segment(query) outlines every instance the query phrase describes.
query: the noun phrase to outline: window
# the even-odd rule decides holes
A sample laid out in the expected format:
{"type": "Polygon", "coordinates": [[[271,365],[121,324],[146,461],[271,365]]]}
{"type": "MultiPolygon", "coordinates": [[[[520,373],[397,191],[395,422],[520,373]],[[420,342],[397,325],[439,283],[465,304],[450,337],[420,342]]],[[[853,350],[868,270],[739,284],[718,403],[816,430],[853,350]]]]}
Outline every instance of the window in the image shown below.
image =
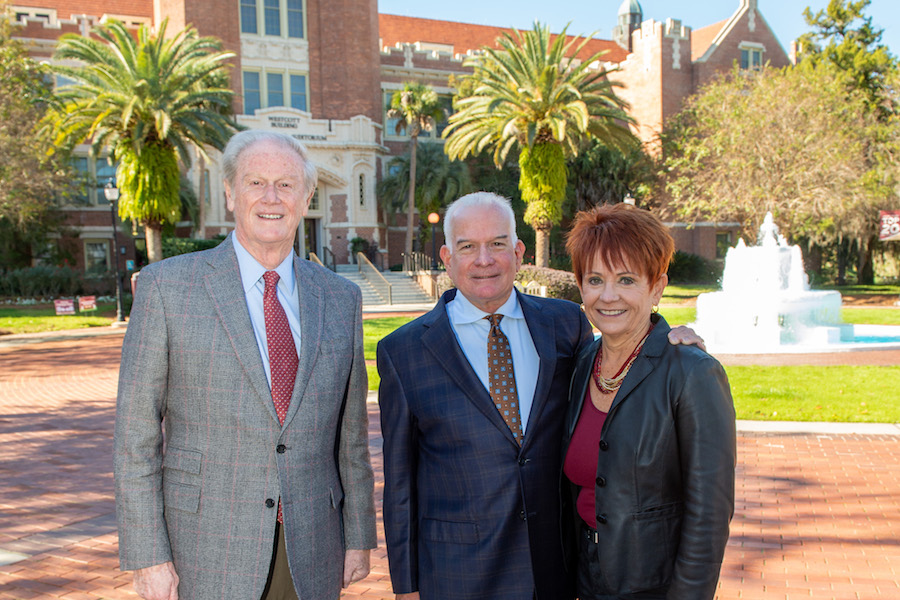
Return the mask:
{"type": "Polygon", "coordinates": [[[745,43],[740,46],[741,57],[740,60],[740,69],[747,70],[757,71],[761,69],[763,64],[763,57],[764,49],[761,45],[755,44],[745,43]]]}
{"type": "Polygon", "coordinates": [[[732,232],[728,231],[724,232],[716,232],[716,259],[724,259],[728,251],[732,246],[732,232]]]}
{"type": "Polygon", "coordinates": [[[83,156],[76,156],[71,159],[70,164],[76,172],[74,184],[68,195],[61,201],[64,205],[87,206],[108,206],[104,191],[106,184],[115,180],[117,164],[110,165],[105,158],[95,159],[83,156]]]}
{"type": "Polygon", "coordinates": [[[268,36],[282,37],[286,34],[287,38],[304,39],[304,11],[303,0],[240,0],[241,32],[247,34],[262,34],[268,36]]]}
{"type": "Polygon", "coordinates": [[[109,251],[110,245],[109,240],[85,239],[84,244],[85,273],[106,273],[109,269],[110,262],[109,251]]]}
{"type": "Polygon", "coordinates": [[[307,80],[306,75],[287,73],[277,70],[264,70],[263,72],[257,71],[243,71],[244,93],[244,114],[252,114],[260,108],[281,107],[289,106],[296,109],[307,111],[307,80]],[[287,82],[288,88],[284,89],[287,82]],[[262,83],[266,84],[262,88],[262,83]]]}
{"type": "Polygon", "coordinates": [[[318,187],[314,192],[312,197],[310,201],[309,210],[316,211],[320,209],[319,192],[318,187]]]}
{"type": "Polygon", "coordinates": [[[304,111],[308,111],[307,104],[306,75],[291,75],[290,77],[290,89],[291,99],[290,106],[293,108],[304,111]]]}
{"type": "Polygon", "coordinates": [[[260,72],[246,71],[243,74],[244,110],[244,114],[253,115],[257,109],[262,108],[261,99],[260,72]]]}
{"type": "Polygon", "coordinates": [[[303,38],[303,13],[302,0],[287,0],[286,9],[287,7],[287,25],[288,37],[293,38],[303,38]]]}
{"type": "Polygon", "coordinates": [[[272,107],[281,106],[285,106],[284,101],[284,91],[283,87],[284,81],[283,73],[267,73],[267,86],[268,90],[267,99],[267,106],[272,107]]]}
{"type": "Polygon", "coordinates": [[[88,188],[91,177],[88,158],[77,156],[71,159],[72,166],[76,172],[76,182],[66,204],[87,205],[91,204],[90,196],[88,188]]]}
{"type": "Polygon", "coordinates": [[[280,4],[279,0],[264,0],[264,12],[265,34],[271,36],[281,36],[281,31],[280,4]]]}
{"type": "Polygon", "coordinates": [[[241,33],[255,34],[258,32],[257,13],[257,4],[256,0],[241,0],[240,5],[241,33]]]}
{"type": "Polygon", "coordinates": [[[365,180],[365,174],[359,174],[359,188],[358,192],[359,196],[359,202],[360,206],[365,206],[366,195],[365,180]]]}
{"type": "Polygon", "coordinates": [[[105,186],[110,182],[115,182],[116,172],[116,164],[111,165],[104,159],[99,159],[95,164],[96,179],[95,186],[95,193],[97,200],[96,205],[108,206],[109,202],[106,198],[104,191],[105,186]]]}

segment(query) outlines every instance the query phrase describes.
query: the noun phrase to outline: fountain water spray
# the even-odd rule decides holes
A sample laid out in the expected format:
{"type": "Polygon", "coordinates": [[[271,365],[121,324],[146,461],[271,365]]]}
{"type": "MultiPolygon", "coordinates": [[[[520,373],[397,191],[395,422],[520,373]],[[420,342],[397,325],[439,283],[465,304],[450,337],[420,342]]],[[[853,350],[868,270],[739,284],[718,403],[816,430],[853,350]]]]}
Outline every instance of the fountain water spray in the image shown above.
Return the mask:
{"type": "Polygon", "coordinates": [[[835,291],[810,291],[799,246],[790,246],[779,233],[771,214],[767,213],[760,229],[757,246],[749,247],[741,240],[727,252],[722,283],[722,291],[702,294],[697,298],[697,320],[692,326],[706,341],[711,351],[744,353],[774,350],[785,345],[816,346],[852,341],[854,337],[853,325],[843,323],[841,317],[841,294],[835,291]]]}

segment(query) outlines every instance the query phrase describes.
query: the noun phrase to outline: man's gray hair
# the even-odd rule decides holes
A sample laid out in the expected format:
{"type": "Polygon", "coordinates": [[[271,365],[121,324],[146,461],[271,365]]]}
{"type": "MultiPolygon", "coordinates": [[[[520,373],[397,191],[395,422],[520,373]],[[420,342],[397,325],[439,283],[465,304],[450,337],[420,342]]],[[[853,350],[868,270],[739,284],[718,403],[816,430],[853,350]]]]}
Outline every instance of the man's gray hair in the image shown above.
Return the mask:
{"type": "Polygon", "coordinates": [[[444,230],[445,243],[452,254],[455,244],[453,233],[455,222],[460,212],[470,208],[492,208],[502,213],[509,220],[509,229],[511,236],[511,244],[515,244],[517,240],[515,215],[509,199],[494,193],[481,191],[473,193],[460,197],[449,206],[445,214],[443,230],[444,230]]]}
{"type": "Polygon", "coordinates": [[[304,144],[289,135],[277,132],[262,130],[246,130],[236,134],[230,139],[223,152],[223,171],[225,180],[233,190],[239,161],[243,152],[253,145],[260,142],[272,142],[296,154],[300,157],[303,169],[302,173],[305,187],[305,196],[310,195],[317,185],[318,175],[316,167],[309,159],[307,150],[304,144]]]}

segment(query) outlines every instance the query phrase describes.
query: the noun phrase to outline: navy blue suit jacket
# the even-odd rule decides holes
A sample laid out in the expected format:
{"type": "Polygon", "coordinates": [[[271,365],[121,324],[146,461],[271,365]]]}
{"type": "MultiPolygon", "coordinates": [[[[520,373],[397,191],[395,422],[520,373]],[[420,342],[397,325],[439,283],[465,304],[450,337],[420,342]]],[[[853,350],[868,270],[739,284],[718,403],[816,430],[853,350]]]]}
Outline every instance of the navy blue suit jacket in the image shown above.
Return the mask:
{"type": "Polygon", "coordinates": [[[577,305],[567,301],[519,295],[519,300],[540,360],[538,380],[524,443],[520,449],[457,342],[445,306],[457,293],[450,289],[433,310],[385,337],[378,345],[379,397],[384,445],[384,524],[394,593],[419,591],[423,600],[485,599],[500,600],[564,599],[572,597],[560,533],[559,470],[568,388],[578,347],[591,338],[591,327],[577,305]]]}

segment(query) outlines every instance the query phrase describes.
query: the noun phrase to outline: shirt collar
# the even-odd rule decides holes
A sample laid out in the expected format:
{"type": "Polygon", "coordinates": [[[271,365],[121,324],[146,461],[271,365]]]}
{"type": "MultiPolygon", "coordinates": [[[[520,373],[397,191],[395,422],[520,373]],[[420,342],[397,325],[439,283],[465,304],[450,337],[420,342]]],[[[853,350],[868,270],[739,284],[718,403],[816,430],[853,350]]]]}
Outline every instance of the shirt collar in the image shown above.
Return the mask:
{"type": "MultiPolygon", "coordinates": [[[[454,325],[468,324],[477,322],[484,318],[490,314],[483,311],[472,304],[462,293],[458,291],[450,303],[453,309],[449,313],[450,319],[454,325]]],[[[508,318],[524,319],[524,315],[520,306],[517,293],[513,290],[506,302],[494,312],[508,318]]]]}
{"type": "MultiPolygon", "coordinates": [[[[261,280],[263,275],[267,270],[241,245],[236,235],[232,232],[231,237],[238,263],[245,295],[261,280]]],[[[274,269],[279,275],[279,286],[290,295],[294,293],[295,277],[293,266],[293,251],[274,269]]]]}

